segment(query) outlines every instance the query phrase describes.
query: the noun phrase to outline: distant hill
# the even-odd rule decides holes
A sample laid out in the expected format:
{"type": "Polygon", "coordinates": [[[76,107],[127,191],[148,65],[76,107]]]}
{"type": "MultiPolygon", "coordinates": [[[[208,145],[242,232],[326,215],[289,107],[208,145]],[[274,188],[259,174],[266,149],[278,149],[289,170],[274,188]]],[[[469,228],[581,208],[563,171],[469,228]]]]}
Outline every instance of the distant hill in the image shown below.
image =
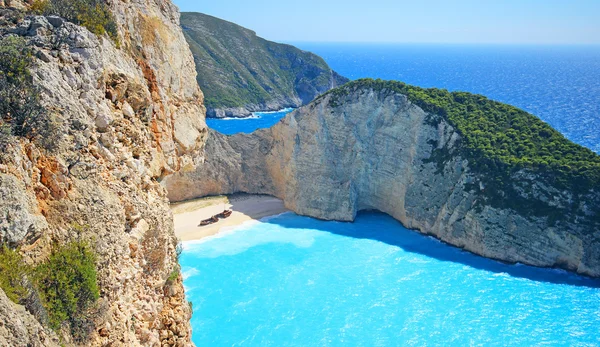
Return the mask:
{"type": "Polygon", "coordinates": [[[289,107],[297,107],[308,103],[320,94],[348,82],[347,78],[341,76],[331,69],[322,58],[312,53],[303,51],[290,45],[275,43],[258,37],[255,32],[229,22],[202,13],[181,13],[181,25],[194,57],[198,75],[197,80],[204,94],[208,117],[240,117],[247,116],[254,111],[271,111],[289,107]]]}

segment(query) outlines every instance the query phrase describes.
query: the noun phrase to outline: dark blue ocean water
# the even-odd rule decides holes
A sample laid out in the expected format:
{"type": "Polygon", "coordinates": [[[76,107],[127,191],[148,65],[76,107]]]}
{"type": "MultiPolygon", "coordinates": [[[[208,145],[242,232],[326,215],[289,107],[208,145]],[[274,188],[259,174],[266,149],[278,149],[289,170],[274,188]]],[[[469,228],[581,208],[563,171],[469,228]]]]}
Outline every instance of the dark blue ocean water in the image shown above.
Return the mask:
{"type": "Polygon", "coordinates": [[[322,56],[335,71],[351,79],[367,77],[402,81],[417,86],[443,88],[453,91],[460,90],[484,95],[492,99],[517,106],[539,117],[561,132],[568,138],[600,153],[600,46],[514,46],[492,45],[413,45],[335,44],[294,43],[298,47],[322,56]]]}
{"type": "MultiPolygon", "coordinates": [[[[600,153],[600,46],[527,46],[477,45],[415,45],[333,44],[295,43],[299,48],[311,51],[323,57],[331,67],[341,74],[352,79],[367,77],[402,81],[416,86],[443,88],[453,91],[458,90],[481,94],[493,99],[519,107],[541,118],[573,141],[600,153]]],[[[273,126],[285,112],[266,119],[260,118],[247,120],[209,120],[209,126],[227,134],[252,131],[258,128],[273,126]]]]}
{"type": "MultiPolygon", "coordinates": [[[[277,217],[247,223],[215,237],[185,244],[180,260],[188,299],[193,303],[193,341],[199,346],[538,346],[600,346],[600,282],[560,271],[504,264],[467,253],[406,229],[391,217],[373,213],[360,214],[355,223],[325,222],[289,213],[277,217]]],[[[600,47],[550,47],[383,45],[345,45],[297,44],[301,48],[320,54],[337,71],[350,78],[368,77],[399,80],[419,86],[469,91],[520,107],[542,118],[574,141],[600,152],[600,47]]],[[[288,112],[262,114],[246,120],[208,120],[208,125],[224,133],[250,132],[258,128],[271,126],[288,112]]]]}

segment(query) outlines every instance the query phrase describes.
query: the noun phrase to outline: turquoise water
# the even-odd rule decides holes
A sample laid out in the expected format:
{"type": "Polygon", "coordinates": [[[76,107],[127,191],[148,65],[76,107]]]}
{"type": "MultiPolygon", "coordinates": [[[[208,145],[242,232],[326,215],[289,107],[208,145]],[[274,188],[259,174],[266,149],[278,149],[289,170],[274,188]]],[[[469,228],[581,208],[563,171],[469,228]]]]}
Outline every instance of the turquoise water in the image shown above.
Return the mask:
{"type": "MultiPolygon", "coordinates": [[[[188,299],[193,302],[193,340],[199,346],[574,346],[600,346],[600,282],[559,271],[504,264],[472,255],[406,229],[390,217],[380,214],[360,214],[355,223],[325,222],[290,214],[239,227],[223,236],[198,243],[187,243],[181,259],[188,299]]],[[[367,77],[399,80],[419,86],[469,91],[520,107],[540,117],[572,140],[600,153],[600,46],[488,46],[313,44],[302,43],[298,47],[318,53],[338,72],[352,79],[367,77]]],[[[274,113],[258,113],[250,119],[207,120],[208,126],[225,134],[247,133],[274,125],[291,110],[274,113]]]]}
{"type": "Polygon", "coordinates": [[[292,107],[275,112],[255,112],[251,117],[243,118],[233,118],[217,119],[207,118],[206,122],[209,127],[222,133],[228,135],[239,133],[250,133],[258,129],[265,128],[269,128],[277,123],[282,118],[293,110],[292,107]]]}
{"type": "Polygon", "coordinates": [[[508,265],[472,255],[406,229],[390,217],[375,213],[361,213],[355,223],[325,222],[289,213],[263,221],[245,224],[219,237],[185,245],[181,260],[188,300],[193,302],[193,341],[199,346],[519,346],[600,346],[600,283],[560,271],[508,265]]]}

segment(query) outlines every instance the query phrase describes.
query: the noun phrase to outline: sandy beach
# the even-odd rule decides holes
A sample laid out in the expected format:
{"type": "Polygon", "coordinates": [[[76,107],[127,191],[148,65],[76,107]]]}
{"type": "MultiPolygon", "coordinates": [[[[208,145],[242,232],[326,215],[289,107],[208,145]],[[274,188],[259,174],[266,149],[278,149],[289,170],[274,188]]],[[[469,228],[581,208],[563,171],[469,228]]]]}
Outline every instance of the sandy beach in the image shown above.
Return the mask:
{"type": "Polygon", "coordinates": [[[269,216],[283,213],[288,211],[284,206],[281,200],[271,196],[261,195],[245,195],[222,196],[208,197],[170,205],[174,216],[175,232],[177,237],[182,241],[198,240],[208,236],[215,235],[224,227],[232,227],[240,224],[246,221],[255,220],[269,216]],[[229,218],[221,219],[216,223],[206,226],[198,226],[201,220],[207,219],[214,215],[223,211],[225,209],[230,209],[234,211],[229,218]]]}

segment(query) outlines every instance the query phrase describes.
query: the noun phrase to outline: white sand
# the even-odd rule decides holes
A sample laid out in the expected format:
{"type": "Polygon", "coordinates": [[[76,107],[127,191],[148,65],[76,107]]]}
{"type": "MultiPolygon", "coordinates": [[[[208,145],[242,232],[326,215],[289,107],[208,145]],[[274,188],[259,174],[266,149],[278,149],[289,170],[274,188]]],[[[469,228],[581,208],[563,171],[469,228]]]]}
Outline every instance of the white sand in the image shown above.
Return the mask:
{"type": "Polygon", "coordinates": [[[221,228],[235,226],[249,220],[255,220],[269,216],[280,214],[288,211],[284,206],[281,200],[270,196],[260,195],[236,195],[231,197],[221,196],[205,198],[171,205],[171,209],[174,215],[175,232],[177,237],[183,241],[198,240],[211,235],[217,234],[221,228]],[[205,226],[198,226],[201,220],[207,219],[214,215],[223,211],[225,209],[230,209],[234,211],[231,216],[225,219],[220,219],[219,222],[205,226]]]}

